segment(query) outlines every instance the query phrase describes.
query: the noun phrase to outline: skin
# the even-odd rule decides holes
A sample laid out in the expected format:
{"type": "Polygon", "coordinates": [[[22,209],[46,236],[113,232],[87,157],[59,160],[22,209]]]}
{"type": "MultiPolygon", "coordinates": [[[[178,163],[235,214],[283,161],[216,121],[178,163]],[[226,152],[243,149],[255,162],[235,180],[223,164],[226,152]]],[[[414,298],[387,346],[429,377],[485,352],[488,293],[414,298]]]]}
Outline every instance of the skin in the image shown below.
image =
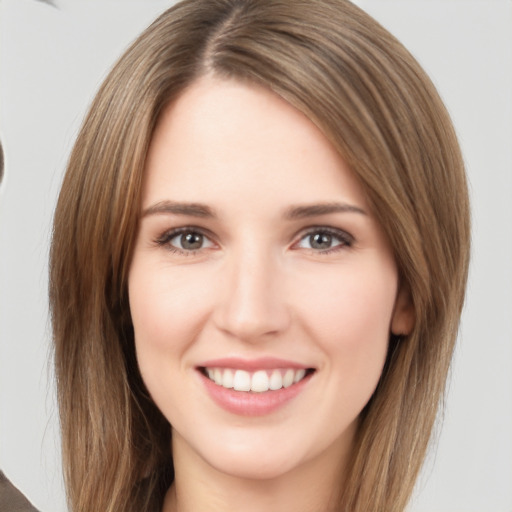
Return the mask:
{"type": "Polygon", "coordinates": [[[209,76],[197,80],[163,113],[152,140],[146,165],[140,226],[129,276],[129,294],[138,361],[143,378],[157,406],[171,423],[176,478],[166,497],[164,511],[292,510],[303,512],[335,509],[334,498],[340,491],[359,415],[377,385],[384,364],[390,332],[407,333],[412,326],[412,313],[406,292],[399,290],[397,269],[391,249],[353,174],[319,129],[301,113],[272,92],[259,87],[209,76]],[[235,356],[249,361],[261,357],[278,357],[315,370],[298,395],[273,412],[258,416],[244,416],[227,411],[211,400],[197,367],[206,360],[235,356]],[[191,250],[173,230],[180,228],[200,234],[198,250],[191,250]],[[336,211],[302,211],[303,216],[289,215],[294,208],[315,205],[345,205],[336,211]],[[173,203],[201,203],[212,214],[166,207],[173,203]],[[314,245],[314,235],[324,237],[324,244],[314,245]]]}

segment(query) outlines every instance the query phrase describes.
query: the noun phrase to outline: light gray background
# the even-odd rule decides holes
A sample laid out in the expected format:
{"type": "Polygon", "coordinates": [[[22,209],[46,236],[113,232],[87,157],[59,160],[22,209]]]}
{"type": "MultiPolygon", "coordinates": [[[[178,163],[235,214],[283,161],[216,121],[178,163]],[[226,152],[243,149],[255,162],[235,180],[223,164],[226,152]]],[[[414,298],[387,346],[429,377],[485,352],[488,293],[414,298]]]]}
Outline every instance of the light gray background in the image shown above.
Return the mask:
{"type": "MultiPolygon", "coordinates": [[[[49,355],[46,266],[52,213],[67,156],[85,110],[105,73],[130,40],[172,2],[160,0],[54,0],[59,9],[34,0],[0,0],[0,136],[5,150],[6,176],[0,191],[0,466],[43,512],[65,512],[60,470],[58,423],[49,355]]],[[[452,114],[466,158],[473,202],[473,255],[468,295],[438,447],[432,450],[418,485],[410,512],[512,512],[512,2],[508,0],[360,0],[356,2],[374,16],[403,41],[432,76],[452,114]]]]}

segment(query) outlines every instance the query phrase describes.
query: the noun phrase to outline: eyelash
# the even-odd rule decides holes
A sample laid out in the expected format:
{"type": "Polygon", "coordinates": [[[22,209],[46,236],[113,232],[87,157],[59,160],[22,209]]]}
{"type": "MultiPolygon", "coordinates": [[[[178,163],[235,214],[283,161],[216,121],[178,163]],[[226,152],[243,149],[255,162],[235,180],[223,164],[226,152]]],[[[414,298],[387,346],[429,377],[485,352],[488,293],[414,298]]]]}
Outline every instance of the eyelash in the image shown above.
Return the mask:
{"type": "MultiPolygon", "coordinates": [[[[354,242],[354,237],[345,231],[328,227],[317,226],[309,228],[301,233],[299,240],[292,245],[292,250],[296,250],[300,249],[299,244],[309,237],[319,234],[323,235],[327,235],[341,242],[334,246],[324,250],[316,250],[312,248],[306,248],[304,249],[316,254],[327,255],[341,250],[344,248],[349,248],[353,246],[354,242]]],[[[170,230],[165,232],[154,241],[156,245],[163,247],[174,253],[186,256],[193,256],[208,248],[202,247],[198,249],[185,250],[171,245],[171,241],[181,235],[186,234],[193,234],[202,236],[211,243],[211,236],[201,229],[189,226],[170,230]]]]}
{"type": "Polygon", "coordinates": [[[316,254],[327,255],[341,250],[344,248],[349,248],[353,246],[354,242],[353,236],[342,230],[333,228],[320,226],[310,228],[306,231],[302,233],[298,242],[294,243],[292,247],[295,247],[307,238],[317,234],[327,235],[339,241],[339,244],[324,250],[306,249],[316,254]]]}
{"type": "Polygon", "coordinates": [[[193,227],[184,227],[175,229],[165,232],[154,241],[159,246],[164,247],[171,252],[186,256],[194,256],[205,248],[201,248],[193,250],[185,250],[171,245],[171,241],[181,235],[188,234],[194,234],[202,236],[205,239],[210,240],[211,236],[200,229],[193,227]]]}

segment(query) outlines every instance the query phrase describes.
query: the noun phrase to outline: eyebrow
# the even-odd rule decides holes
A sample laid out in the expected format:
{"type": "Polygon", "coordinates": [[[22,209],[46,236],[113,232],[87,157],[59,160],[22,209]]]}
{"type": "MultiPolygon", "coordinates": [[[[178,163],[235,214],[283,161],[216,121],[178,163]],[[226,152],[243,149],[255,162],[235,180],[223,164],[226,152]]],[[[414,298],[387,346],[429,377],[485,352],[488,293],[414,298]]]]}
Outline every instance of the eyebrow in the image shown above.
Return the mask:
{"type": "Polygon", "coordinates": [[[326,215],[334,213],[356,213],[364,215],[367,215],[366,211],[354,205],[344,203],[330,202],[328,203],[321,203],[309,205],[292,206],[285,211],[284,217],[288,220],[294,220],[317,216],[326,215]]]}
{"type": "Polygon", "coordinates": [[[142,211],[142,217],[157,214],[167,214],[184,215],[203,218],[213,218],[217,216],[209,206],[199,203],[184,203],[165,200],[157,203],[142,211]]]}
{"type": "MultiPolygon", "coordinates": [[[[345,203],[331,202],[306,205],[291,206],[285,210],[284,217],[287,220],[296,220],[335,213],[355,213],[367,215],[365,211],[357,206],[345,203]]],[[[157,203],[142,211],[142,217],[158,214],[166,214],[183,215],[204,218],[216,218],[217,216],[213,209],[206,205],[199,203],[185,203],[166,200],[157,203]]]]}

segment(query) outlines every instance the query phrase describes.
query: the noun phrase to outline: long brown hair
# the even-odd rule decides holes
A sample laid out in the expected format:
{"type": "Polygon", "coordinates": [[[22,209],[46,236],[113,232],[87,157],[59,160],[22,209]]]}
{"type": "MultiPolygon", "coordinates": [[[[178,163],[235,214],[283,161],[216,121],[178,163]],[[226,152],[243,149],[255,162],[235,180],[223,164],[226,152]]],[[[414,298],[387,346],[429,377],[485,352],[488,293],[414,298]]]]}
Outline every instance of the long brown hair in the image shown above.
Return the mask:
{"type": "Polygon", "coordinates": [[[362,184],[374,212],[392,244],[402,285],[409,289],[415,313],[415,326],[410,336],[390,340],[388,357],[380,383],[360,417],[359,429],[338,510],[346,512],[398,512],[404,510],[423,460],[444,389],[463,304],[469,257],[469,207],[463,162],[450,119],[432,83],[408,51],[377,22],[346,0],[187,0],[166,11],[129,48],[112,70],[97,94],[74,146],[56,209],[50,267],[50,293],[66,487],[71,511],[150,511],[162,506],[163,496],[173,477],[169,424],[148,397],[137,368],[127,295],[127,274],[137,229],[143,171],[147,150],[160,112],[197,78],[206,74],[254,82],[270,89],[307,115],[329,138],[362,184]]]}

